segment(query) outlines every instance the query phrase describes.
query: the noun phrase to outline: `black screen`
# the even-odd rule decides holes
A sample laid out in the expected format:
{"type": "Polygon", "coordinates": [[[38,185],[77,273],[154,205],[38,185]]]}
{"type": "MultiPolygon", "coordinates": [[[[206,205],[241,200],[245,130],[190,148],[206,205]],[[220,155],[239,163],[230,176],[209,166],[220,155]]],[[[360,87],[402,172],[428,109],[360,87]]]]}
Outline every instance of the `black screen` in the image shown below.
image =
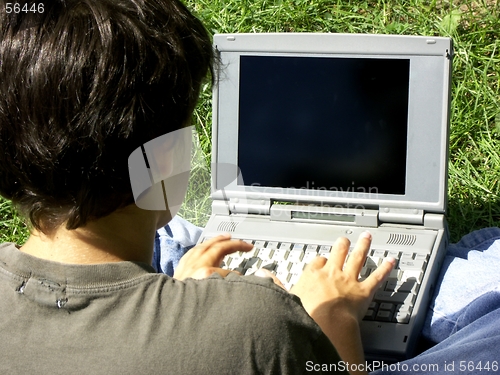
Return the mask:
{"type": "Polygon", "coordinates": [[[238,163],[245,184],[269,187],[303,188],[339,191],[370,192],[384,194],[405,194],[409,76],[410,63],[408,59],[241,56],[240,73],[238,163]]]}

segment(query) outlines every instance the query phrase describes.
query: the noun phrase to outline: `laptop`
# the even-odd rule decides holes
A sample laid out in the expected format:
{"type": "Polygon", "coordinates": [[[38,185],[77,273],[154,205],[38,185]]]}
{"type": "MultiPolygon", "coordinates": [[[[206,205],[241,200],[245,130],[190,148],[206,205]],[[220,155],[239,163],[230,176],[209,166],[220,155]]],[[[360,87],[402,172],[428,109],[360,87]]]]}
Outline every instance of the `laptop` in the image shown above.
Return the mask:
{"type": "Polygon", "coordinates": [[[367,359],[397,361],[413,355],[448,242],[446,218],[448,142],[451,67],[453,52],[451,39],[438,37],[345,34],[296,33],[271,33],[267,34],[220,34],[214,36],[214,43],[220,62],[213,98],[212,213],[199,242],[223,233],[253,243],[255,248],[250,253],[232,254],[224,259],[223,266],[249,275],[260,267],[271,269],[289,289],[297,279],[304,265],[315,256],[328,256],[334,241],[341,236],[349,238],[353,246],[361,232],[368,230],[373,235],[372,246],[359,278],[367,277],[387,255],[398,260],[397,267],[376,294],[361,325],[362,339],[367,359]]]}

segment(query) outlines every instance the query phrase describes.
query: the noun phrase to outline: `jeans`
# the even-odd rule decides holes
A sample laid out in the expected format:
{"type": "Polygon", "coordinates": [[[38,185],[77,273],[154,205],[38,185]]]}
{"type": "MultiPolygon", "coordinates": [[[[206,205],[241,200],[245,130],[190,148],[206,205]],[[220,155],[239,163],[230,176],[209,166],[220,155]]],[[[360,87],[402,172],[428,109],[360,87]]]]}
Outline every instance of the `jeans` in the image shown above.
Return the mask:
{"type": "Polygon", "coordinates": [[[189,222],[176,215],[167,225],[156,232],[154,245],[153,266],[157,272],[164,273],[173,277],[174,270],[182,256],[196,244],[201,234],[202,230],[189,222]]]}
{"type": "Polygon", "coordinates": [[[422,333],[423,337],[435,344],[431,348],[411,359],[380,368],[371,374],[483,374],[500,373],[500,228],[485,228],[466,235],[457,243],[449,246],[426,317],[422,333]]]}

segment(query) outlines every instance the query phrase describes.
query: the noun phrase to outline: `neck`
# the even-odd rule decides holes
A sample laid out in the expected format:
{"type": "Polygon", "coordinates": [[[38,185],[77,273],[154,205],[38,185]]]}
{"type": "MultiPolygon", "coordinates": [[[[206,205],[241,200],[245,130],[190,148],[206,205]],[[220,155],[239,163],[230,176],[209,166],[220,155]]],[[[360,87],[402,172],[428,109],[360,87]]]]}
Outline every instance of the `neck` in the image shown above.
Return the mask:
{"type": "Polygon", "coordinates": [[[72,230],[67,230],[64,224],[48,234],[34,230],[21,250],[31,255],[44,259],[63,263],[80,264],[94,264],[124,261],[136,261],[151,264],[153,252],[155,231],[159,227],[166,224],[165,212],[153,211],[144,211],[132,205],[116,211],[105,217],[88,223],[83,227],[72,230]]]}

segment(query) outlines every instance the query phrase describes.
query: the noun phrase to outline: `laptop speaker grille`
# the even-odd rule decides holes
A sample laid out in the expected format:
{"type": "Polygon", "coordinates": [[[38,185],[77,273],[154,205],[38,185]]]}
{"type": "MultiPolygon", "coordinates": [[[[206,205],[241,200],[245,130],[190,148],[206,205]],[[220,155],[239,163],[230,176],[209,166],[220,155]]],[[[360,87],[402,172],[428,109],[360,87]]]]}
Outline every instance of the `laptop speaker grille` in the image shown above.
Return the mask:
{"type": "Polygon", "coordinates": [[[389,237],[387,244],[396,245],[412,246],[415,244],[416,240],[416,235],[404,234],[399,234],[391,233],[389,237]]]}
{"type": "Polygon", "coordinates": [[[238,224],[239,223],[233,222],[222,222],[218,225],[217,229],[218,231],[223,232],[234,232],[238,224]]]}

